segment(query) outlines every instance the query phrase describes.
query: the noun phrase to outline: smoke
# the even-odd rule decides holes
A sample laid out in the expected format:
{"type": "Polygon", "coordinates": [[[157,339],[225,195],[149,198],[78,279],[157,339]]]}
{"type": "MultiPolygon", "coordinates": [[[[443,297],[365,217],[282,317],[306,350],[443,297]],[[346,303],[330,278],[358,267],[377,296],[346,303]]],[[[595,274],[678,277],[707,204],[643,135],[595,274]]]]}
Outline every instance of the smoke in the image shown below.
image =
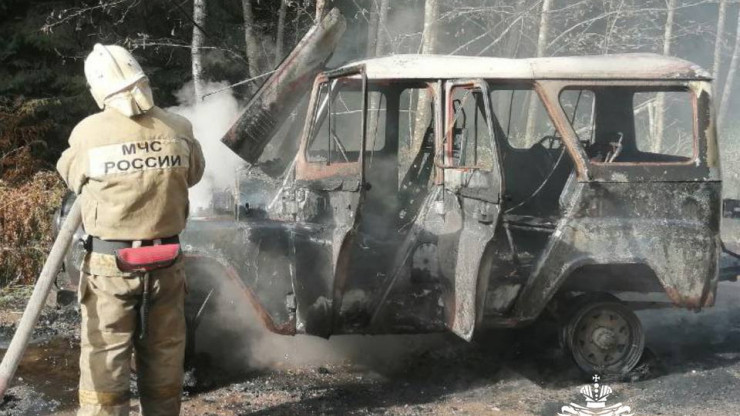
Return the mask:
{"type": "MultiPolygon", "coordinates": [[[[312,365],[326,365],[352,362],[377,368],[390,369],[396,364],[403,362],[408,355],[432,348],[432,345],[443,343],[439,335],[421,336],[378,336],[374,337],[356,336],[337,337],[327,340],[311,336],[282,336],[271,333],[265,329],[251,305],[238,295],[242,291],[216,271],[195,269],[188,272],[193,272],[191,294],[214,287],[215,293],[198,329],[197,342],[197,351],[210,357],[209,361],[224,372],[237,372],[257,368],[293,367],[312,365]]],[[[234,186],[236,170],[246,164],[220,141],[239,113],[239,105],[230,90],[214,94],[199,102],[195,102],[193,82],[189,82],[175,93],[179,105],[167,109],[185,117],[192,123],[195,137],[201,144],[206,162],[206,170],[202,181],[190,190],[191,211],[195,213],[210,207],[214,192],[228,190],[234,186]]],[[[206,94],[226,87],[225,83],[208,82],[202,88],[206,94]]]]}
{"type": "Polygon", "coordinates": [[[740,323],[738,303],[740,299],[740,288],[736,282],[721,282],[717,290],[716,306],[704,310],[699,313],[687,310],[669,309],[645,310],[638,313],[647,337],[646,345],[657,354],[674,364],[681,364],[688,360],[699,360],[703,356],[726,352],[737,352],[737,343],[740,336],[740,323]]]}
{"type": "Polygon", "coordinates": [[[215,289],[214,294],[198,328],[197,337],[197,352],[209,356],[209,364],[226,373],[239,374],[250,369],[283,368],[345,364],[353,364],[371,368],[380,372],[393,371],[410,357],[448,344],[449,339],[441,334],[399,336],[395,335],[381,336],[337,336],[327,339],[305,335],[288,336],[271,333],[264,326],[250,303],[246,302],[242,293],[235,283],[223,278],[215,278],[214,271],[209,270],[193,280],[215,289]]]}
{"type": "MultiPolygon", "coordinates": [[[[200,101],[195,100],[193,83],[189,82],[175,93],[179,105],[168,109],[168,110],[185,117],[192,123],[195,137],[200,143],[204,154],[206,165],[204,176],[200,183],[190,189],[190,202],[191,212],[196,212],[210,206],[214,191],[220,191],[233,187],[236,169],[246,163],[220,141],[238,115],[238,103],[230,90],[211,95],[200,101]]],[[[205,94],[227,87],[226,83],[207,82],[203,87],[205,94]]]]}

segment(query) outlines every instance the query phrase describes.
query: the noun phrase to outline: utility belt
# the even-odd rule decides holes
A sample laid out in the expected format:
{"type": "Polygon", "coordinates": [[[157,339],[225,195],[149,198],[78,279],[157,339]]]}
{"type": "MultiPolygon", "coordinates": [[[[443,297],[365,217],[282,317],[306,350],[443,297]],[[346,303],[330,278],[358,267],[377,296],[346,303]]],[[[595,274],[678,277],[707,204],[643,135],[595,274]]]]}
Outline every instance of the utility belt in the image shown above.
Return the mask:
{"type": "Polygon", "coordinates": [[[104,240],[90,235],[85,241],[85,249],[90,252],[115,256],[118,269],[124,272],[131,272],[141,276],[143,289],[140,307],[140,331],[139,335],[141,339],[146,338],[150,295],[150,272],[172,266],[179,258],[181,252],[178,235],[161,239],[127,241],[129,240],[104,240]]]}
{"type": "Polygon", "coordinates": [[[85,249],[90,252],[115,256],[119,270],[126,272],[147,272],[171,266],[176,262],[180,254],[179,235],[160,239],[146,240],[103,240],[97,237],[91,236],[85,242],[85,249]]]}
{"type": "Polygon", "coordinates": [[[135,247],[148,247],[158,245],[179,244],[179,236],[174,236],[160,239],[144,240],[103,240],[97,237],[91,236],[88,237],[85,242],[85,250],[101,254],[115,255],[117,250],[135,247]]]}

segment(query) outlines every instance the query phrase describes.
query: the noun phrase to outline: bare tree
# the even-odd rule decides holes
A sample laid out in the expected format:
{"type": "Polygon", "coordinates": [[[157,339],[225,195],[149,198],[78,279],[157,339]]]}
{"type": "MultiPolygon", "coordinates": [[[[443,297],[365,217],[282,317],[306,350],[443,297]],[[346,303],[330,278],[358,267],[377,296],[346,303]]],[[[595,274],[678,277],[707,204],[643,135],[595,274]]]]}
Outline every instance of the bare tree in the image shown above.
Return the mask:
{"type": "MultiPolygon", "coordinates": [[[[255,21],[251,2],[253,0],[242,0],[245,42],[246,50],[246,54],[248,61],[248,75],[251,79],[261,74],[259,59],[259,51],[260,43],[254,31],[255,21]]],[[[254,92],[257,86],[255,83],[250,83],[250,89],[254,92]]]]}
{"type": "MultiPolygon", "coordinates": [[[[378,0],[371,0],[372,5],[367,34],[367,54],[369,57],[378,56],[383,53],[383,48],[382,33],[384,32],[387,18],[387,14],[389,6],[389,0],[384,0],[379,5],[378,0]]],[[[379,111],[381,106],[381,99],[377,94],[373,94],[370,98],[369,106],[370,110],[370,116],[368,120],[368,132],[372,132],[369,136],[375,138],[378,126],[379,111]]]]}
{"type": "MultiPolygon", "coordinates": [[[[727,76],[723,90],[722,97],[719,107],[719,113],[717,119],[717,124],[720,129],[724,127],[725,120],[729,107],[732,88],[738,65],[738,61],[740,58],[740,27],[738,27],[736,31],[736,36],[731,60],[730,62],[727,76]]],[[[740,11],[739,9],[738,20],[738,24],[740,24],[740,11]]]]}
{"type": "Polygon", "coordinates": [[[520,28],[516,34],[509,36],[508,41],[503,47],[503,50],[506,57],[517,58],[518,56],[521,43],[526,12],[525,5],[526,7],[526,0],[517,0],[515,8],[515,13],[519,15],[512,23],[510,26],[519,25],[520,28]]]}
{"type": "MultiPolygon", "coordinates": [[[[664,132],[665,120],[665,94],[659,93],[655,105],[655,111],[656,117],[652,132],[653,144],[653,151],[657,152],[661,152],[664,132]]],[[[677,0],[668,0],[667,7],[667,11],[663,37],[662,54],[667,56],[671,54],[676,6],[677,0]]]]}
{"type": "Polygon", "coordinates": [[[107,15],[112,15],[114,10],[123,5],[128,5],[122,14],[122,18],[118,19],[118,23],[123,23],[125,17],[128,13],[136,4],[126,0],[110,1],[100,2],[89,6],[85,5],[78,7],[64,8],[60,10],[53,10],[51,14],[47,17],[46,22],[40,29],[44,34],[51,34],[57,26],[67,23],[78,25],[80,19],[92,20],[91,15],[95,12],[101,12],[107,15]]]}
{"type": "MultiPolygon", "coordinates": [[[[550,18],[549,18],[552,0],[543,0],[540,16],[540,21],[536,53],[535,57],[540,57],[544,56],[547,48],[549,27],[550,18]]],[[[529,110],[528,111],[526,129],[526,140],[529,140],[528,144],[533,144],[535,129],[535,125],[538,115],[538,97],[534,94],[530,94],[529,110]]]]}
{"type": "Polygon", "coordinates": [[[437,48],[438,42],[437,43],[439,20],[439,0],[425,0],[424,20],[424,24],[422,36],[421,53],[426,54],[432,54],[437,52],[437,48]]]}
{"type": "MultiPolygon", "coordinates": [[[[712,69],[715,86],[717,86],[719,82],[719,78],[721,63],[721,54],[723,37],[725,28],[726,14],[726,0],[719,0],[718,17],[717,22],[712,69]]],[[[716,92],[719,92],[718,87],[716,92]]]]}
{"type": "Polygon", "coordinates": [[[193,19],[194,24],[193,31],[191,48],[192,66],[192,73],[194,85],[194,93],[196,102],[201,100],[203,96],[202,83],[203,70],[202,63],[202,49],[204,44],[205,36],[203,30],[206,20],[207,13],[205,0],[194,0],[193,19]]]}
{"type": "Polygon", "coordinates": [[[540,17],[540,21],[536,54],[537,57],[541,57],[545,54],[548,41],[549,21],[550,21],[549,17],[551,6],[552,0],[543,0],[541,12],[540,17]]]}
{"type": "Polygon", "coordinates": [[[384,54],[385,40],[389,35],[387,27],[387,21],[388,11],[390,7],[390,0],[370,0],[371,6],[369,13],[366,49],[366,53],[368,57],[378,56],[384,54]]]}
{"type": "MultiPolygon", "coordinates": [[[[437,43],[439,22],[439,0],[425,0],[424,23],[420,48],[421,53],[426,54],[432,54],[437,52],[438,42],[437,43]]],[[[428,94],[424,93],[419,93],[417,101],[417,105],[414,126],[414,136],[411,145],[412,153],[416,154],[421,147],[422,142],[427,126],[427,122],[430,118],[431,112],[431,102],[428,94]]]]}
{"type": "Polygon", "coordinates": [[[390,0],[381,0],[378,12],[378,23],[375,50],[375,56],[379,56],[385,54],[385,46],[390,37],[387,26],[387,19],[390,6],[390,0]]]}
{"type": "Polygon", "coordinates": [[[379,7],[378,0],[370,0],[371,6],[369,11],[368,28],[367,33],[366,52],[367,56],[371,57],[375,55],[375,53],[377,42],[378,31],[379,15],[379,7]]]}
{"type": "Polygon", "coordinates": [[[283,58],[283,49],[285,40],[284,40],[287,9],[287,5],[289,0],[280,0],[280,7],[278,13],[277,32],[276,36],[275,55],[273,63],[274,68],[278,66],[283,58]]]}

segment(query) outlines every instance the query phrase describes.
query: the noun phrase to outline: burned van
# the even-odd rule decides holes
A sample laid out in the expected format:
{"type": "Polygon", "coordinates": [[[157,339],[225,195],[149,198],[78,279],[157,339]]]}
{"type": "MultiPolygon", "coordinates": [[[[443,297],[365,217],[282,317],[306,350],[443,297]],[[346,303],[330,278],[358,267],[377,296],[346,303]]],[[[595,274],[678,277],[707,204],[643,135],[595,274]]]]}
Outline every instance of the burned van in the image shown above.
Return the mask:
{"type": "MultiPolygon", "coordinates": [[[[720,258],[721,183],[710,76],[696,65],[673,57],[638,55],[513,59],[423,55],[382,57],[358,62],[317,75],[310,95],[302,134],[296,135],[298,151],[280,181],[257,180],[252,169],[240,172],[228,216],[193,219],[182,237],[190,265],[235,281],[270,331],[288,335],[300,333],[316,335],[452,332],[467,340],[483,329],[524,326],[547,312],[563,322],[563,341],[584,372],[621,374],[632,369],[642,354],[645,338],[634,309],[665,304],[695,310],[714,304],[720,258]]],[[[224,141],[248,161],[256,158],[234,130],[224,141]]],[[[208,298],[190,298],[197,305],[208,298]]]]}
{"type": "MultiPolygon", "coordinates": [[[[282,333],[306,333],[321,336],[356,333],[402,333],[450,331],[469,341],[479,328],[521,326],[532,322],[547,309],[565,318],[565,340],[579,366],[588,371],[605,373],[629,370],[640,358],[645,338],[632,308],[659,302],[696,310],[713,304],[718,274],[721,186],[709,75],[697,66],[684,60],[652,55],[627,55],[513,60],[446,56],[396,56],[367,60],[324,73],[316,78],[298,151],[288,177],[256,223],[247,215],[228,236],[219,231],[209,243],[223,253],[271,328],[282,333]]],[[[197,240],[204,241],[204,232],[198,228],[197,240]]]]}

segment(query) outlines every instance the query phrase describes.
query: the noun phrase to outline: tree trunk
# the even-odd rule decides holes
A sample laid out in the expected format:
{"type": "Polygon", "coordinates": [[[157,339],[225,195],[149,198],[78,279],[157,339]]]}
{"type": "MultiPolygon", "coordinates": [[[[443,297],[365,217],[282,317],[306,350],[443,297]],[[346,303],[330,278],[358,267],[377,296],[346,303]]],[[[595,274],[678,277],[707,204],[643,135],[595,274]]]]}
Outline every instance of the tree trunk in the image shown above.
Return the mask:
{"type": "Polygon", "coordinates": [[[302,37],[300,27],[301,29],[301,24],[302,18],[303,13],[299,11],[293,14],[292,31],[291,29],[292,34],[292,38],[290,44],[295,46],[299,42],[302,37]]]}
{"type": "MultiPolygon", "coordinates": [[[[370,0],[372,4],[371,7],[367,36],[367,57],[374,57],[382,54],[383,42],[381,39],[384,29],[387,16],[388,5],[389,0],[383,0],[381,4],[377,3],[381,0],[370,0]]],[[[380,95],[376,94],[371,94],[369,102],[369,107],[370,111],[368,119],[368,137],[375,138],[378,127],[379,114],[381,105],[380,95]]]]}
{"type": "Polygon", "coordinates": [[[206,21],[206,5],[205,0],[194,0],[193,19],[194,23],[191,48],[192,68],[192,72],[194,87],[195,102],[199,102],[202,98],[204,93],[202,79],[203,74],[202,61],[202,48],[204,44],[205,36],[202,30],[206,21]]]}
{"type": "MultiPolygon", "coordinates": [[[[540,21],[537,45],[536,53],[535,57],[543,57],[545,54],[548,41],[549,21],[549,16],[552,0],[543,0],[540,17],[540,21]]],[[[527,116],[526,133],[525,137],[527,141],[527,146],[532,145],[538,140],[534,137],[539,108],[538,103],[539,97],[532,91],[529,98],[529,107],[527,116]]]]}
{"type": "Polygon", "coordinates": [[[439,13],[439,0],[426,0],[425,3],[424,25],[423,29],[422,38],[421,53],[426,54],[431,54],[437,52],[438,25],[439,13]]]}
{"type": "Polygon", "coordinates": [[[540,18],[540,22],[537,45],[536,54],[537,57],[541,57],[545,55],[547,43],[548,43],[549,21],[549,15],[551,7],[552,0],[543,0],[540,18]]]}
{"type": "MultiPolygon", "coordinates": [[[[730,105],[731,93],[735,75],[737,70],[738,62],[740,58],[740,27],[738,27],[736,31],[736,35],[732,57],[731,59],[727,76],[723,90],[721,102],[719,106],[719,113],[717,119],[717,125],[720,130],[724,127],[724,122],[730,105]]],[[[740,24],[740,11],[739,9],[738,20],[738,24],[740,24]]]]}
{"type": "MultiPolygon", "coordinates": [[[[665,120],[665,97],[663,93],[659,93],[656,102],[656,116],[654,130],[652,133],[653,145],[653,151],[659,154],[662,150],[665,120]]],[[[667,56],[671,54],[671,48],[676,6],[676,0],[668,0],[666,21],[664,29],[663,46],[662,54],[667,56]]]]}
{"type": "Polygon", "coordinates": [[[390,6],[390,0],[381,0],[378,12],[378,22],[377,35],[375,47],[375,56],[380,56],[386,53],[385,45],[390,43],[390,34],[387,29],[387,18],[390,6]]]}
{"type": "MultiPolygon", "coordinates": [[[[503,47],[503,52],[501,56],[505,57],[514,58],[518,57],[521,41],[523,34],[525,19],[523,18],[519,20],[520,22],[520,29],[517,33],[512,30],[508,36],[508,40],[503,47]]],[[[526,0],[517,0],[515,8],[515,14],[526,14],[526,0]]]]}
{"type": "MultiPolygon", "coordinates": [[[[254,17],[252,7],[251,0],[242,0],[246,54],[248,62],[248,77],[251,78],[255,77],[261,74],[259,59],[259,49],[260,43],[254,31],[254,17]]],[[[255,83],[250,83],[250,91],[255,92],[259,85],[255,83]]]]}
{"type": "Polygon", "coordinates": [[[280,0],[280,7],[278,13],[278,18],[276,40],[275,51],[275,55],[273,65],[275,68],[279,65],[283,58],[283,53],[285,29],[285,25],[287,10],[287,5],[289,0],[280,0]]]}
{"type": "MultiPolygon", "coordinates": [[[[526,0],[517,0],[515,8],[515,13],[521,17],[519,20],[519,30],[511,30],[508,35],[508,39],[502,48],[501,56],[511,58],[518,58],[520,50],[522,37],[523,37],[526,20],[523,15],[526,13],[526,0]]],[[[509,99],[506,94],[498,94],[498,100],[494,108],[506,108],[509,104],[509,99]]]]}
{"type": "Polygon", "coordinates": [[[722,42],[725,28],[726,12],[726,0],[719,0],[719,6],[715,40],[712,70],[715,89],[715,94],[719,93],[719,78],[721,67],[721,58],[722,42]]]}
{"type": "MultiPolygon", "coordinates": [[[[437,48],[439,9],[439,0],[425,0],[424,25],[422,35],[421,54],[432,54],[437,52],[437,48]]],[[[415,155],[420,150],[423,138],[427,128],[427,120],[430,119],[431,106],[431,102],[427,93],[419,93],[417,101],[417,105],[414,126],[414,136],[411,144],[412,154],[415,155]]]]}
{"type": "Polygon", "coordinates": [[[666,21],[664,30],[663,47],[663,55],[670,55],[671,51],[671,43],[673,31],[675,15],[676,5],[677,0],[668,0],[666,21]]]}
{"type": "Polygon", "coordinates": [[[370,0],[371,5],[369,13],[367,36],[366,49],[366,56],[371,57],[375,56],[378,34],[379,10],[378,0],[370,0]]]}

